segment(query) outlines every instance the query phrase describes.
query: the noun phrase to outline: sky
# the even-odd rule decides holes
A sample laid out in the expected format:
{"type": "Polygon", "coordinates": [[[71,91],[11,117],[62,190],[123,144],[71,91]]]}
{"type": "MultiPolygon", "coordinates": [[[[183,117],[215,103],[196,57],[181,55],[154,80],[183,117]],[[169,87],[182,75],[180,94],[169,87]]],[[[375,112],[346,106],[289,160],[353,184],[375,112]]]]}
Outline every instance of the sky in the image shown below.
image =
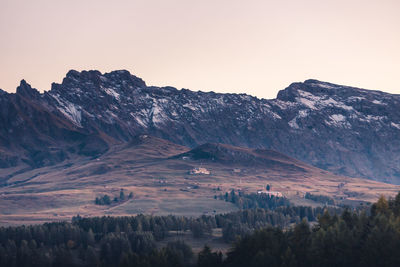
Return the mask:
{"type": "Polygon", "coordinates": [[[237,93],[245,93],[263,98],[275,98],[278,91],[287,87],[290,83],[312,79],[400,94],[400,1],[396,0],[245,0],[96,0],[0,0],[0,88],[13,93],[22,78],[40,91],[49,90],[52,82],[60,83],[69,69],[84,70],[96,69],[102,72],[124,69],[145,80],[148,85],[169,86],[194,90],[237,93]]]}

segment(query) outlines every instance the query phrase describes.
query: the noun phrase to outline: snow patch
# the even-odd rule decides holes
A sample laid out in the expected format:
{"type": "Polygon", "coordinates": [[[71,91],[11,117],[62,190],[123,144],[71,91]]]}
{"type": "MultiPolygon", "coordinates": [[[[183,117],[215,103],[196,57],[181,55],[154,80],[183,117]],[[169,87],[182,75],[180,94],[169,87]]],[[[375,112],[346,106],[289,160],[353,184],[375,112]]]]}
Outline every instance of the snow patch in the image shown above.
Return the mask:
{"type": "Polygon", "coordinates": [[[330,116],[331,119],[336,122],[342,122],[346,120],[346,117],[341,114],[334,114],[330,116]]]}
{"type": "Polygon", "coordinates": [[[283,101],[281,100],[276,99],[278,100],[275,100],[272,102],[282,110],[288,109],[289,108],[295,106],[295,103],[283,101]]]}
{"type": "Polygon", "coordinates": [[[271,111],[269,111],[269,115],[270,113],[274,119],[282,119],[281,116],[280,116],[277,114],[271,111]]]}
{"type": "Polygon", "coordinates": [[[386,117],[382,116],[377,116],[371,115],[367,115],[366,118],[366,120],[370,122],[373,121],[380,121],[384,119],[386,117]]]}
{"type": "Polygon", "coordinates": [[[220,105],[224,105],[224,97],[222,96],[213,100],[215,101],[215,102],[220,105]]]}
{"type": "Polygon", "coordinates": [[[334,89],[338,87],[326,84],[321,83],[317,85],[319,86],[318,87],[330,89],[334,89]]]}
{"type": "Polygon", "coordinates": [[[302,90],[298,90],[298,92],[301,97],[295,99],[299,102],[311,109],[317,109],[315,106],[316,102],[320,101],[321,99],[321,97],[316,96],[308,92],[302,90]]]}
{"type": "Polygon", "coordinates": [[[297,90],[298,94],[303,98],[305,98],[314,102],[321,100],[321,97],[319,96],[313,95],[312,93],[305,91],[301,90],[297,90]]]}
{"type": "Polygon", "coordinates": [[[298,92],[301,97],[296,98],[296,100],[311,109],[315,110],[331,106],[337,107],[349,111],[353,110],[353,108],[341,102],[339,102],[332,98],[324,99],[324,97],[314,95],[308,92],[302,90],[298,90],[298,92]]]}
{"type": "Polygon", "coordinates": [[[338,87],[336,86],[331,85],[320,83],[314,83],[311,85],[316,86],[317,86],[321,88],[332,89],[334,89],[338,87]]]}
{"type": "Polygon", "coordinates": [[[141,117],[137,115],[132,112],[129,114],[135,119],[138,124],[144,127],[147,127],[147,123],[141,118],[139,118],[141,117]]]}
{"type": "Polygon", "coordinates": [[[311,100],[304,98],[298,98],[299,102],[300,102],[305,106],[306,106],[311,109],[316,110],[317,108],[315,106],[315,102],[311,100]]]}
{"type": "Polygon", "coordinates": [[[400,124],[399,124],[392,122],[391,121],[391,126],[400,130],[400,124]]]}
{"type": "Polygon", "coordinates": [[[372,102],[373,104],[382,105],[386,105],[386,103],[384,103],[378,100],[373,100],[372,102]]]}
{"type": "Polygon", "coordinates": [[[295,117],[295,118],[288,122],[289,126],[294,129],[300,129],[299,125],[297,123],[297,117],[295,117]]]}
{"type": "Polygon", "coordinates": [[[119,101],[120,99],[120,94],[119,94],[114,90],[110,88],[103,88],[104,92],[111,96],[119,101]]]}
{"type": "Polygon", "coordinates": [[[191,103],[185,103],[187,104],[183,104],[182,106],[189,109],[194,110],[196,110],[196,106],[195,108],[191,103]]]}
{"type": "Polygon", "coordinates": [[[309,114],[308,110],[300,110],[298,116],[296,117],[303,118],[304,118],[308,116],[309,114]]]}
{"type": "Polygon", "coordinates": [[[352,96],[347,99],[352,100],[365,100],[366,98],[365,97],[357,96],[352,96]]]}
{"type": "Polygon", "coordinates": [[[76,125],[79,127],[82,127],[81,122],[82,117],[81,112],[81,107],[60,98],[59,95],[52,95],[53,97],[58,103],[57,109],[65,116],[76,125]]]}
{"type": "Polygon", "coordinates": [[[300,129],[299,125],[297,123],[297,119],[300,118],[304,118],[308,116],[309,116],[309,110],[299,110],[299,111],[298,115],[294,117],[291,121],[288,122],[289,126],[295,129],[300,129]]]}
{"type": "Polygon", "coordinates": [[[165,115],[165,111],[164,113],[162,107],[159,106],[157,102],[155,103],[154,103],[151,111],[150,112],[151,117],[154,124],[160,124],[166,120],[165,115]]]}
{"type": "Polygon", "coordinates": [[[349,111],[353,110],[353,107],[343,104],[345,103],[339,102],[331,98],[330,98],[326,100],[324,100],[322,101],[322,105],[325,106],[333,106],[341,108],[345,110],[349,111]]]}
{"type": "Polygon", "coordinates": [[[351,128],[351,124],[348,122],[346,117],[341,114],[334,114],[330,116],[329,117],[329,121],[325,120],[325,123],[331,126],[337,127],[350,128],[351,128]]]}

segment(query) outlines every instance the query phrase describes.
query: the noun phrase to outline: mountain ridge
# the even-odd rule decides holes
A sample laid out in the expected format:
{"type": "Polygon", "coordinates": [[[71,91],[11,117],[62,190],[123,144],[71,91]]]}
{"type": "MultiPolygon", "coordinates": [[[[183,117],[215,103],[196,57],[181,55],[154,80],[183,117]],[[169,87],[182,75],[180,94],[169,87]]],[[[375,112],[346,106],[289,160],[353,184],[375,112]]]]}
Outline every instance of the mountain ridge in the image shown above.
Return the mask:
{"type": "MultiPolygon", "coordinates": [[[[79,71],[70,70],[60,84],[53,83],[50,91],[40,93],[22,81],[15,94],[0,94],[0,101],[13,102],[9,99],[22,99],[45,110],[67,124],[72,124],[71,129],[78,137],[72,141],[83,147],[86,141],[97,137],[103,149],[92,155],[104,153],[111,143],[128,142],[136,135],[147,134],[169,140],[175,143],[192,147],[206,143],[223,143],[243,147],[273,149],[312,165],[338,174],[372,179],[400,184],[400,112],[400,96],[387,93],[334,84],[311,79],[301,82],[293,83],[279,92],[276,99],[261,99],[245,94],[226,94],[210,92],[198,92],[170,87],[147,86],[144,81],[125,70],[115,71],[103,74],[98,71],[79,71]]],[[[24,111],[15,118],[22,120],[22,124],[26,123],[24,111]]],[[[5,133],[1,140],[6,143],[12,139],[5,133]]],[[[6,125],[5,129],[14,131],[14,125],[6,125]]],[[[3,118],[7,117],[7,111],[2,110],[3,118]]],[[[37,139],[37,134],[33,133],[32,139],[37,139]]],[[[13,142],[18,147],[19,139],[13,142]]],[[[73,153],[80,153],[79,149],[75,149],[73,153]]],[[[52,139],[51,133],[45,133],[52,139]]]]}

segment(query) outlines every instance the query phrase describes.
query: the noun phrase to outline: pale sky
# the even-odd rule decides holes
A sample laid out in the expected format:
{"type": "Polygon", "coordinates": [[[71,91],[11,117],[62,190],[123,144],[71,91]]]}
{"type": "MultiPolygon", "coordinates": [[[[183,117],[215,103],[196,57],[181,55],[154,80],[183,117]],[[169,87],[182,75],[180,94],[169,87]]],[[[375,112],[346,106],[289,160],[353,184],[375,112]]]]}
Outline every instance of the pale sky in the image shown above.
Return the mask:
{"type": "Polygon", "coordinates": [[[41,91],[49,90],[52,82],[60,82],[69,69],[84,70],[95,69],[105,72],[120,69],[126,69],[145,80],[148,85],[183,87],[193,90],[240,93],[245,93],[265,98],[275,98],[278,90],[283,89],[293,82],[312,78],[342,84],[400,94],[400,1],[396,0],[248,0],[103,0],[0,0],[0,88],[13,93],[22,78],[41,91]]]}

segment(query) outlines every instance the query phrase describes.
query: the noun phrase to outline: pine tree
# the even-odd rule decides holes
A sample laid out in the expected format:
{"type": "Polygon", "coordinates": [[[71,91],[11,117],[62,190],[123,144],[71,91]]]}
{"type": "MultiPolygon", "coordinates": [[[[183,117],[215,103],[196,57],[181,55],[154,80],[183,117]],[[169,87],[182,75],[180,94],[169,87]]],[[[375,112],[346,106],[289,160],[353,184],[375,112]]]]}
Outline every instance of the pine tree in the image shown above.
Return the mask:
{"type": "Polygon", "coordinates": [[[222,264],[222,254],[220,253],[212,252],[209,246],[205,245],[202,251],[200,251],[198,257],[198,261],[197,266],[200,267],[212,267],[221,266],[222,264]]]}
{"type": "Polygon", "coordinates": [[[111,200],[109,196],[108,195],[104,195],[102,201],[103,205],[110,205],[111,204],[111,200]]]}
{"type": "Polygon", "coordinates": [[[379,215],[377,214],[382,214],[386,216],[390,215],[389,204],[386,198],[382,195],[381,195],[377,202],[372,205],[371,210],[371,215],[374,216],[379,215]]]}
{"type": "Polygon", "coordinates": [[[123,189],[121,189],[120,192],[119,198],[121,201],[125,200],[125,194],[123,189]]]}
{"type": "Polygon", "coordinates": [[[91,267],[95,267],[99,266],[100,262],[96,252],[94,248],[91,246],[90,246],[86,249],[85,258],[85,266],[91,267]]]}
{"type": "Polygon", "coordinates": [[[93,246],[95,243],[95,237],[93,232],[91,228],[89,228],[89,230],[87,234],[87,243],[89,246],[93,246]]]}
{"type": "Polygon", "coordinates": [[[285,252],[282,256],[281,261],[282,259],[282,267],[296,267],[298,266],[296,261],[296,257],[295,256],[290,248],[291,247],[288,247],[285,252]]]}

